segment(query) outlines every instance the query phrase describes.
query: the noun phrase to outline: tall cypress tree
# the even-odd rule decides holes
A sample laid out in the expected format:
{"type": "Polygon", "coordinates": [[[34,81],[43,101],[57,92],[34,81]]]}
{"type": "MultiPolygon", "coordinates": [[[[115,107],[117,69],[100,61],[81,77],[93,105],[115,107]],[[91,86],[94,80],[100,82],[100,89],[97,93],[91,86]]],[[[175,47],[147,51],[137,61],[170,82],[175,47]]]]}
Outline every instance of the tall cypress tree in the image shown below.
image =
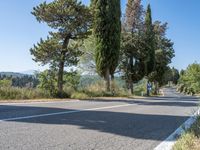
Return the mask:
{"type": "Polygon", "coordinates": [[[145,31],[144,35],[145,47],[146,56],[145,67],[145,71],[146,75],[148,75],[154,70],[155,66],[155,43],[153,27],[152,22],[152,17],[150,3],[147,7],[147,10],[145,20],[145,31]]]}
{"type": "MultiPolygon", "coordinates": [[[[147,7],[146,15],[145,20],[145,30],[144,35],[145,51],[145,73],[147,77],[154,71],[155,67],[155,43],[154,32],[152,22],[152,17],[150,3],[147,7]]],[[[147,96],[149,96],[149,88],[147,85],[147,96]]],[[[149,84],[149,81],[148,82],[149,84]]]]}
{"type": "Polygon", "coordinates": [[[95,56],[97,73],[106,80],[106,85],[107,91],[110,91],[110,76],[114,78],[114,73],[116,68],[118,65],[119,54],[120,46],[121,24],[120,18],[121,14],[120,4],[120,0],[93,0],[92,3],[93,3],[94,13],[94,34],[96,43],[96,47],[95,56]]]}

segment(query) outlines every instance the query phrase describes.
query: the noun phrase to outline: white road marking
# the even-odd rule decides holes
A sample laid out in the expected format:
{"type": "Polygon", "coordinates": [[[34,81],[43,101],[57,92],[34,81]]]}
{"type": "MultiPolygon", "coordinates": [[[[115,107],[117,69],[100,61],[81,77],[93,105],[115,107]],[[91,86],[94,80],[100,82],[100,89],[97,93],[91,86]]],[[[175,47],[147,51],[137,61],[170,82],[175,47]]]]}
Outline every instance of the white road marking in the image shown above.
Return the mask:
{"type": "Polygon", "coordinates": [[[200,107],[196,113],[194,113],[194,115],[187,120],[176,130],[168,137],[153,150],[171,150],[176,142],[177,138],[185,132],[185,130],[189,129],[191,126],[196,120],[198,115],[200,115],[200,107]]]}
{"type": "Polygon", "coordinates": [[[95,108],[85,109],[79,110],[65,111],[54,113],[41,114],[37,115],[26,116],[20,117],[11,118],[3,119],[0,120],[0,124],[2,122],[9,121],[13,121],[27,119],[42,117],[51,116],[57,115],[68,114],[83,112],[97,110],[109,109],[114,108],[125,107],[133,105],[137,105],[135,104],[125,104],[123,105],[117,105],[113,106],[101,107],[95,108]]]}

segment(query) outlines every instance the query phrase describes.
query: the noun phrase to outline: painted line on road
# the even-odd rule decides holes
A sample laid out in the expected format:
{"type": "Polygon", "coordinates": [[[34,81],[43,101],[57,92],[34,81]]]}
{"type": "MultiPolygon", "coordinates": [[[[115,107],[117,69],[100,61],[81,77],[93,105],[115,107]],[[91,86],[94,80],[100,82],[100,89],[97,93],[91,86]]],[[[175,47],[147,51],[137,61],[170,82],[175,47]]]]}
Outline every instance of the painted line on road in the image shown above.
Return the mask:
{"type": "Polygon", "coordinates": [[[181,136],[187,129],[189,129],[196,120],[198,115],[200,115],[200,107],[197,112],[193,113],[195,114],[187,120],[176,130],[168,137],[153,150],[171,150],[176,142],[177,138],[181,136]]]}
{"type": "Polygon", "coordinates": [[[69,114],[83,112],[97,110],[109,109],[114,108],[126,107],[128,106],[137,105],[135,104],[126,104],[122,105],[117,105],[113,106],[101,107],[95,108],[85,109],[79,110],[65,111],[54,113],[41,114],[37,115],[26,116],[20,117],[11,118],[3,119],[0,120],[0,124],[2,122],[9,121],[13,121],[20,120],[29,119],[42,117],[51,116],[58,115],[69,114]]]}

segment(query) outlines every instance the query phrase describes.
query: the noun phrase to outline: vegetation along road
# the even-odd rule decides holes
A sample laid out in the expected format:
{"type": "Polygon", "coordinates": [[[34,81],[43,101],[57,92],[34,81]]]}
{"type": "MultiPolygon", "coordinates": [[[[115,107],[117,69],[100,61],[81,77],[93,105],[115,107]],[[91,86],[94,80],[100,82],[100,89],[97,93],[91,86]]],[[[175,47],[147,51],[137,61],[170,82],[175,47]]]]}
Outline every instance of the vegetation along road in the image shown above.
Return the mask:
{"type": "Polygon", "coordinates": [[[60,102],[44,103],[14,104],[0,104],[0,149],[13,149],[17,150],[38,149],[65,149],[70,150],[78,149],[87,150],[98,149],[115,150],[119,149],[130,150],[136,149],[138,150],[153,149],[169,136],[173,132],[185,121],[191,116],[197,108],[198,100],[193,97],[180,95],[173,89],[164,89],[165,97],[151,97],[144,99],[125,99],[105,100],[83,101],[60,102]]]}

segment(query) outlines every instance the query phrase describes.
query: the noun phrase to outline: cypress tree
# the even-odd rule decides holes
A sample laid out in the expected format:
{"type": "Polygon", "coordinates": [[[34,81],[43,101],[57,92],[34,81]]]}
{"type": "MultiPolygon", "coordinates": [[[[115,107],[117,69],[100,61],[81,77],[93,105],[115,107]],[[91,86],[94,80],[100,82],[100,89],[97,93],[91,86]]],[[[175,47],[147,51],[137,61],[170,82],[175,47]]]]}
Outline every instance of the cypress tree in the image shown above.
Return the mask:
{"type": "Polygon", "coordinates": [[[120,18],[121,14],[120,4],[120,0],[93,0],[92,3],[93,3],[94,15],[94,33],[96,45],[95,56],[96,65],[96,69],[98,74],[105,79],[107,91],[110,91],[110,76],[114,78],[114,73],[116,68],[118,65],[119,54],[120,46],[121,24],[120,18]]]}
{"type": "Polygon", "coordinates": [[[127,88],[131,91],[132,95],[134,93],[133,84],[137,82],[143,78],[145,76],[144,72],[144,65],[143,48],[143,40],[144,24],[144,12],[143,7],[141,4],[141,0],[128,0],[127,2],[125,18],[124,19],[122,25],[121,52],[122,53],[121,57],[120,68],[122,70],[123,74],[122,78],[125,79],[127,88]]]}
{"type": "Polygon", "coordinates": [[[145,20],[145,31],[144,35],[145,47],[146,56],[145,67],[145,72],[147,76],[154,70],[155,66],[155,43],[153,27],[152,22],[151,10],[150,3],[147,7],[147,10],[145,20]]]}
{"type": "MultiPolygon", "coordinates": [[[[153,27],[152,22],[152,17],[150,4],[148,4],[146,13],[145,22],[145,30],[144,35],[145,51],[145,73],[147,77],[154,71],[155,67],[155,43],[153,27]]],[[[150,93],[148,85],[147,86],[147,96],[149,96],[149,92],[150,93]]],[[[148,84],[150,83],[148,80],[148,84]]]]}

